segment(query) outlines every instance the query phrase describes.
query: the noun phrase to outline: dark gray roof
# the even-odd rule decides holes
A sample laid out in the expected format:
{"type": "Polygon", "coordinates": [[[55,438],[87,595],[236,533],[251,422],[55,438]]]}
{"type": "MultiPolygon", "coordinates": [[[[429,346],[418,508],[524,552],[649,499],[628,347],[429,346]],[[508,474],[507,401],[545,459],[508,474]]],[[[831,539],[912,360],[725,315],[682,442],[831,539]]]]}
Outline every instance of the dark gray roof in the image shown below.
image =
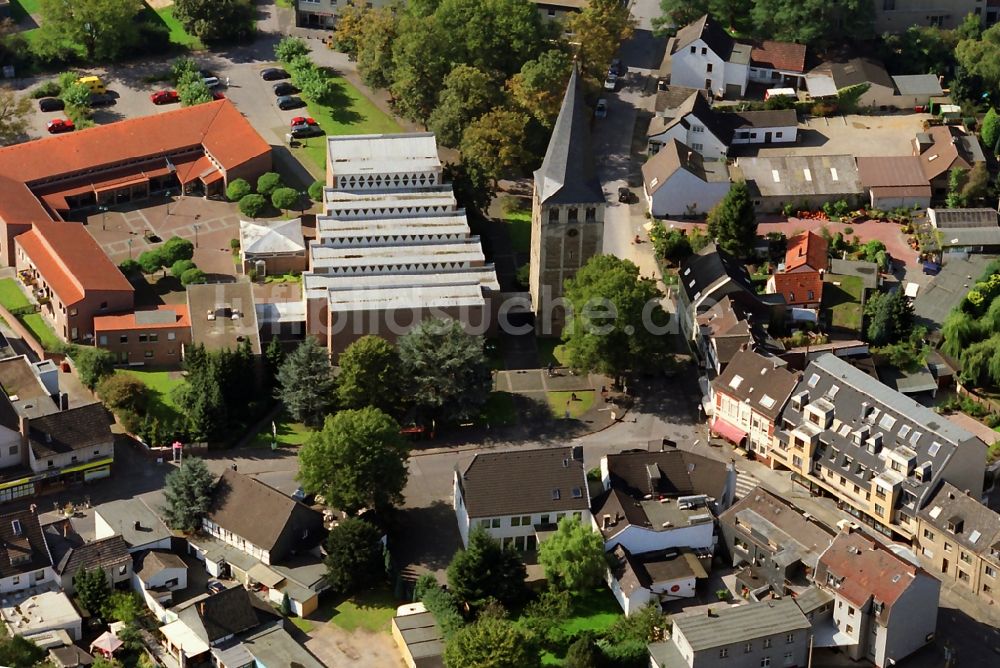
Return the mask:
{"type": "Polygon", "coordinates": [[[120,534],[94,541],[72,549],[65,553],[56,567],[56,573],[74,576],[80,569],[107,568],[122,565],[131,561],[131,557],[128,551],[129,546],[120,534]]]}
{"type": "Polygon", "coordinates": [[[280,624],[255,633],[242,639],[243,644],[257,661],[259,665],[270,667],[289,666],[289,668],[323,668],[324,664],[314,657],[303,645],[298,643],[280,624]]]}
{"type": "Polygon", "coordinates": [[[680,632],[695,652],[793,631],[810,628],[810,623],[791,598],[780,599],[729,607],[717,607],[712,617],[704,613],[673,616],[674,633],[680,632]]]}
{"type": "Polygon", "coordinates": [[[109,443],[114,439],[110,429],[110,415],[101,403],[94,403],[54,413],[30,420],[28,425],[32,448],[39,459],[49,455],[71,452],[109,443]]]}
{"type": "Polygon", "coordinates": [[[920,74],[916,75],[901,75],[891,76],[892,80],[895,84],[897,92],[901,95],[918,95],[941,96],[943,92],[937,75],[931,74],[920,74]]]}
{"type": "Polygon", "coordinates": [[[998,214],[995,209],[987,208],[963,208],[953,209],[932,208],[928,210],[928,216],[932,224],[939,229],[963,228],[998,228],[998,214]]]}
{"type": "Polygon", "coordinates": [[[103,503],[95,507],[95,512],[115,533],[120,534],[131,547],[146,545],[170,538],[173,534],[156,513],[140,498],[135,497],[103,503]]]}
{"type": "Polygon", "coordinates": [[[890,89],[895,90],[895,85],[882,64],[878,61],[870,58],[862,58],[858,57],[844,62],[827,61],[823,63],[809,73],[811,74],[825,72],[830,73],[838,90],[859,84],[868,83],[879,85],[890,89]]]}
{"type": "Polygon", "coordinates": [[[674,52],[681,50],[700,38],[724,61],[729,61],[736,44],[735,40],[722,28],[720,24],[706,14],[695,21],[677,31],[674,52]]]}
{"type": "Polygon", "coordinates": [[[254,605],[253,597],[243,586],[236,586],[211,595],[193,603],[179,612],[178,617],[183,622],[204,641],[211,644],[227,636],[251,630],[260,624],[263,610],[254,605]]]}
{"type": "Polygon", "coordinates": [[[670,497],[705,494],[718,500],[724,498],[729,474],[727,464],[696,454],[681,450],[671,449],[658,452],[625,452],[607,455],[607,465],[612,489],[620,490],[629,496],[640,499],[649,494],[670,497]],[[660,473],[654,489],[650,488],[650,465],[660,473]]]}
{"type": "Polygon", "coordinates": [[[874,289],[878,287],[879,272],[878,265],[873,262],[868,262],[857,260],[847,260],[836,258],[831,258],[830,263],[830,269],[828,273],[831,277],[840,275],[857,277],[861,279],[865,289],[874,289]]]}
{"type": "Polygon", "coordinates": [[[458,480],[469,517],[488,517],[545,512],[584,510],[589,508],[589,496],[583,462],[572,457],[572,447],[560,447],[477,454],[458,480]]]}
{"type": "Polygon", "coordinates": [[[784,110],[770,110],[737,112],[728,114],[731,119],[730,123],[733,130],[745,128],[763,128],[797,126],[798,121],[796,111],[789,109],[784,110]]]}
{"type": "Polygon", "coordinates": [[[51,559],[37,515],[27,510],[0,515],[0,579],[25,573],[33,572],[52,565],[51,559]]]}
{"type": "Polygon", "coordinates": [[[83,649],[76,645],[70,645],[49,649],[49,659],[59,668],[78,668],[92,665],[94,661],[93,657],[83,649]]]}
{"type": "Polygon", "coordinates": [[[919,513],[923,521],[929,524],[959,543],[972,550],[985,556],[990,554],[990,548],[1000,537],[1000,515],[976,499],[949,483],[945,482],[919,513]],[[954,532],[949,529],[949,522],[956,526],[955,517],[962,523],[954,532]]]}
{"type": "Polygon", "coordinates": [[[797,604],[804,614],[812,612],[826,604],[831,603],[834,599],[833,595],[817,586],[812,585],[797,595],[794,599],[797,604]]]}
{"type": "Polygon", "coordinates": [[[583,98],[583,86],[580,76],[578,66],[574,65],[560,111],[555,123],[542,165],[534,174],[535,187],[539,201],[546,204],[596,204],[605,202],[604,194],[596,174],[591,146],[590,127],[590,114],[583,98]]]}
{"type": "Polygon", "coordinates": [[[655,111],[659,113],[671,110],[676,110],[688,100],[692,94],[699,94],[703,96],[707,95],[707,91],[679,86],[667,86],[663,89],[658,91],[655,100],[655,111]]]}
{"type": "Polygon", "coordinates": [[[779,358],[762,355],[753,351],[747,350],[735,354],[722,374],[712,381],[715,391],[728,395],[739,401],[748,403],[752,409],[772,419],[778,416],[794,389],[798,380],[798,375],[789,371],[786,366],[779,358]]]}
{"type": "Polygon", "coordinates": [[[734,257],[710,244],[699,254],[693,255],[682,263],[680,274],[681,285],[692,302],[696,299],[695,295],[703,295],[712,286],[722,278],[727,277],[750,293],[754,292],[750,275],[745,265],[734,257]]]}

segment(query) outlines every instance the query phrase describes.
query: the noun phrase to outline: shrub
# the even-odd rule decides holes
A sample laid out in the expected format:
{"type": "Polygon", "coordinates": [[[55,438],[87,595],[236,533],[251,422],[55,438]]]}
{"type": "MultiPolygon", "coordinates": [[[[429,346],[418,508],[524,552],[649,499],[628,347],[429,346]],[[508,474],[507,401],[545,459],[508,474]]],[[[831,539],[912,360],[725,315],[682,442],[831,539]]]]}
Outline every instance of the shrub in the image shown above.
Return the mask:
{"type": "Polygon", "coordinates": [[[250,194],[243,197],[239,202],[239,209],[243,215],[253,219],[259,217],[266,207],[267,203],[263,195],[259,194],[250,194]]]}
{"type": "Polygon", "coordinates": [[[268,172],[263,174],[258,178],[257,185],[257,192],[264,197],[268,197],[277,189],[283,186],[280,175],[275,172],[268,172]]]}
{"type": "Polygon", "coordinates": [[[239,252],[241,245],[239,238],[234,238],[230,240],[230,246],[231,250],[235,253],[239,252]]]}
{"type": "Polygon", "coordinates": [[[196,268],[196,264],[191,260],[184,259],[176,261],[172,264],[170,269],[171,275],[180,280],[185,272],[191,269],[196,268]]]}
{"type": "Polygon", "coordinates": [[[237,202],[253,191],[250,185],[245,179],[238,178],[229,183],[226,190],[226,197],[232,202],[237,202]]]}
{"type": "Polygon", "coordinates": [[[40,99],[46,97],[59,97],[61,92],[61,87],[58,81],[54,80],[49,80],[39,85],[32,91],[31,96],[34,99],[40,99]]]}
{"type": "Polygon", "coordinates": [[[182,285],[187,286],[193,284],[207,283],[207,275],[200,269],[194,267],[184,272],[180,278],[182,285]]]}
{"type": "Polygon", "coordinates": [[[174,236],[167,240],[160,250],[163,260],[164,265],[172,265],[181,260],[189,260],[193,258],[194,250],[194,244],[190,241],[181,237],[174,236]]]}
{"type": "Polygon", "coordinates": [[[97,386],[97,393],[103,403],[117,414],[124,411],[140,415],[145,413],[149,398],[149,390],[143,381],[133,375],[125,373],[109,375],[101,379],[97,386]]]}
{"type": "Polygon", "coordinates": [[[138,259],[138,263],[144,273],[149,274],[154,273],[164,266],[164,257],[159,249],[154,249],[143,252],[138,259]]]}
{"type": "Polygon", "coordinates": [[[135,260],[130,258],[123,261],[118,265],[120,270],[125,276],[130,278],[141,275],[143,272],[141,265],[135,260]]]}
{"type": "Polygon", "coordinates": [[[274,53],[277,60],[283,63],[291,62],[296,56],[307,56],[310,52],[308,45],[300,38],[287,36],[282,38],[274,48],[274,53]]]}
{"type": "Polygon", "coordinates": [[[308,195],[313,201],[320,202],[323,200],[323,192],[325,184],[322,180],[316,180],[308,187],[308,195]]]}
{"type": "Polygon", "coordinates": [[[299,194],[295,189],[286,187],[280,187],[275,189],[271,195],[271,199],[272,203],[275,208],[283,211],[289,209],[296,208],[299,201],[299,194]]]}

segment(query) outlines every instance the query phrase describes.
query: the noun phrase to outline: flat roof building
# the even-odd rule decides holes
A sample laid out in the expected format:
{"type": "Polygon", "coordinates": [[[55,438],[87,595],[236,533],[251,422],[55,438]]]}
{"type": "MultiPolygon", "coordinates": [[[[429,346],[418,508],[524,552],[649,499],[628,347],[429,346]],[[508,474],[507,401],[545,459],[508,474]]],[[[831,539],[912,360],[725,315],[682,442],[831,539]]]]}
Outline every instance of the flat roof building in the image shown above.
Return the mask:
{"type": "Polygon", "coordinates": [[[190,285],[187,289],[187,307],[190,314],[192,343],[203,345],[207,350],[236,349],[245,342],[249,341],[252,353],[256,355],[261,354],[260,334],[258,328],[252,286],[248,281],[190,285]]]}

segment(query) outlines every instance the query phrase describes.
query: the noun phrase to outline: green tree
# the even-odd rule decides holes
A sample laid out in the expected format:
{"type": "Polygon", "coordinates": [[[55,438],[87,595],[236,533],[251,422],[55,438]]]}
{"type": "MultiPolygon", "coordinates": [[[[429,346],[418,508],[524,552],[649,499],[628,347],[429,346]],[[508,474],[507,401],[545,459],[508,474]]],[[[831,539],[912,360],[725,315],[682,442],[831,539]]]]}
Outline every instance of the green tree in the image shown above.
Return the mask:
{"type": "Polygon", "coordinates": [[[180,467],[168,474],[165,481],[164,490],[166,505],[162,508],[167,524],[173,529],[190,533],[200,528],[202,518],[209,508],[212,489],[215,483],[215,478],[202,459],[195,457],[185,457],[180,467]]]}
{"type": "Polygon", "coordinates": [[[661,221],[653,221],[649,234],[652,242],[655,254],[673,263],[678,263],[690,256],[694,252],[687,234],[680,230],[672,229],[668,231],[661,221]]]}
{"type": "Polygon", "coordinates": [[[882,36],[880,54],[888,70],[902,74],[925,74],[929,72],[948,72],[952,70],[956,62],[954,53],[960,37],[957,31],[947,30],[934,26],[921,26],[913,25],[901,33],[887,33],[882,36]]]}
{"type": "Polygon", "coordinates": [[[506,79],[520,70],[524,62],[538,56],[551,33],[549,27],[543,23],[536,5],[530,0],[440,0],[433,15],[446,35],[452,36],[446,46],[445,56],[453,63],[463,63],[484,70],[497,70],[506,79]]]}
{"type": "Polygon", "coordinates": [[[210,102],[214,99],[212,92],[208,87],[200,73],[196,71],[192,72],[184,72],[177,84],[177,89],[179,100],[182,106],[187,107],[210,102]]]}
{"type": "Polygon", "coordinates": [[[661,36],[672,33],[678,29],[697,20],[703,15],[710,12],[709,0],[660,0],[660,16],[653,18],[652,23],[655,33],[661,36]]]}
{"type": "Polygon", "coordinates": [[[446,641],[456,631],[464,626],[464,620],[458,610],[459,604],[453,593],[439,586],[435,577],[429,573],[424,573],[416,582],[414,592],[414,600],[423,602],[426,608],[433,615],[446,641]]]}
{"type": "Polygon", "coordinates": [[[191,269],[195,269],[196,265],[193,260],[187,259],[181,259],[172,264],[170,271],[172,276],[180,280],[185,272],[191,269]]]}
{"type": "Polygon", "coordinates": [[[325,186],[325,182],[321,180],[316,180],[308,187],[308,194],[311,199],[316,202],[323,202],[323,194],[325,186]]]}
{"type": "Polygon", "coordinates": [[[875,16],[873,0],[842,0],[834,5],[824,0],[754,0],[750,16],[759,36],[764,38],[822,46],[854,41],[872,34],[875,16]]]}
{"type": "Polygon", "coordinates": [[[726,196],[709,213],[707,230],[710,237],[714,238],[719,247],[726,252],[739,258],[745,258],[751,254],[756,240],[757,226],[756,216],[746,181],[735,181],[726,196]]]}
{"type": "Polygon", "coordinates": [[[522,627],[506,619],[486,618],[461,628],[452,635],[445,647],[444,660],[446,668],[537,668],[542,666],[540,652],[533,638],[526,633],[522,627]]]}
{"type": "Polygon", "coordinates": [[[612,255],[600,255],[592,258],[570,279],[566,281],[564,293],[568,303],[567,322],[562,334],[570,365],[576,370],[618,375],[632,369],[654,367],[665,356],[662,338],[669,317],[659,304],[663,297],[653,279],[640,277],[638,267],[631,262],[612,255]]]}
{"type": "Polygon", "coordinates": [[[458,64],[446,77],[435,108],[428,120],[428,129],[436,134],[439,142],[447,147],[457,147],[461,141],[465,129],[477,118],[489,111],[501,101],[503,92],[490,74],[471,66],[458,64]]]}
{"type": "Polygon", "coordinates": [[[606,630],[602,639],[602,647],[605,655],[612,665],[645,665],[649,658],[648,644],[662,635],[662,630],[667,627],[668,621],[658,605],[650,604],[626,616],[620,617],[606,630]]]}
{"type": "Polygon", "coordinates": [[[988,151],[994,151],[1000,140],[1000,117],[993,106],[989,108],[982,122],[981,131],[981,136],[982,142],[988,151]]]}
{"type": "Polygon", "coordinates": [[[32,50],[43,59],[53,61],[75,58],[91,62],[113,60],[126,54],[135,47],[138,39],[137,18],[144,6],[140,0],[75,0],[69,3],[62,0],[39,0],[38,5],[41,26],[31,44],[32,50]]]}
{"type": "Polygon", "coordinates": [[[574,593],[582,593],[591,589],[598,584],[602,577],[606,566],[604,544],[602,535],[573,516],[566,516],[559,521],[557,531],[539,546],[538,560],[545,570],[546,578],[550,585],[574,593]]]}
{"type": "Polygon", "coordinates": [[[182,56],[175,59],[171,65],[171,79],[175,86],[189,73],[196,74],[200,72],[198,64],[193,58],[186,56],[182,56]]]}
{"type": "Polygon", "coordinates": [[[262,194],[250,194],[244,196],[239,202],[238,206],[241,214],[254,220],[261,215],[267,206],[267,202],[262,194]]]}
{"type": "Polygon", "coordinates": [[[426,320],[398,340],[398,349],[404,372],[403,377],[408,397],[425,418],[444,419],[467,419],[477,416],[491,389],[491,374],[483,348],[483,338],[466,333],[459,322],[452,320],[426,320]]]}
{"type": "Polygon", "coordinates": [[[194,253],[194,245],[191,241],[178,236],[173,236],[164,243],[160,250],[163,257],[163,266],[172,266],[181,260],[192,260],[194,253]]]}
{"type": "Polygon", "coordinates": [[[460,148],[463,160],[494,182],[521,173],[535,157],[526,146],[528,142],[526,133],[529,117],[524,113],[508,109],[498,108],[483,115],[468,125],[463,133],[460,148]]]}
{"type": "Polygon", "coordinates": [[[243,41],[251,37],[254,31],[255,8],[251,0],[174,0],[174,15],[184,26],[186,30],[208,44],[243,41]]]}
{"type": "Polygon", "coordinates": [[[7,145],[24,140],[29,124],[29,116],[32,111],[31,98],[26,96],[19,96],[9,88],[0,88],[0,145],[7,145]]]}
{"type": "Polygon", "coordinates": [[[226,190],[227,199],[232,202],[237,202],[253,191],[250,185],[245,179],[237,178],[229,183],[226,190]]]}
{"type": "Polygon", "coordinates": [[[949,187],[946,202],[947,208],[963,208],[967,206],[967,202],[964,196],[963,191],[967,181],[968,175],[968,170],[956,167],[950,170],[948,177],[949,179],[949,187]]]}
{"type": "Polygon", "coordinates": [[[995,24],[984,31],[980,38],[963,39],[958,43],[955,53],[958,62],[963,70],[969,74],[980,78],[988,91],[995,92],[1000,91],[1000,25],[995,24]]]}
{"type": "Polygon", "coordinates": [[[360,518],[349,517],[331,529],[326,542],[326,556],[324,560],[326,568],[326,580],[335,593],[342,595],[349,595],[372,588],[386,579],[384,548],[382,542],[382,532],[374,525],[360,518]]]}
{"type": "Polygon", "coordinates": [[[581,72],[591,80],[603,80],[608,67],[612,58],[618,50],[622,42],[630,38],[634,29],[634,22],[630,15],[629,7],[618,0],[590,0],[580,12],[571,13],[567,21],[567,28],[574,36],[574,41],[579,42],[578,59],[581,64],[581,72]]]}
{"type": "Polygon", "coordinates": [[[579,638],[570,645],[563,663],[563,668],[602,668],[603,664],[603,656],[591,636],[584,636],[579,638]]]}
{"type": "Polygon", "coordinates": [[[883,346],[894,343],[909,337],[913,329],[914,315],[912,303],[902,290],[898,289],[890,293],[874,293],[866,306],[865,312],[869,319],[867,334],[868,342],[874,346],[883,346]]]}
{"type": "Polygon", "coordinates": [[[277,336],[273,336],[265,351],[264,356],[266,378],[265,387],[270,388],[272,391],[276,385],[278,371],[284,360],[284,350],[277,336]]]}
{"type": "Polygon", "coordinates": [[[460,206],[470,211],[485,212],[495,195],[494,185],[489,178],[478,166],[459,163],[445,163],[443,170],[443,177],[446,181],[451,183],[457,201],[460,206]]]}
{"type": "Polygon", "coordinates": [[[257,192],[261,195],[268,197],[277,189],[283,187],[282,181],[279,174],[275,172],[266,172],[259,177],[257,183],[257,192]]]}
{"type": "Polygon", "coordinates": [[[130,279],[138,276],[142,274],[142,266],[135,260],[130,258],[122,261],[118,266],[123,275],[130,279]]]}
{"type": "Polygon", "coordinates": [[[406,465],[408,450],[397,422],[377,408],[368,407],[358,410],[346,410],[327,417],[322,429],[314,433],[299,451],[299,478],[305,490],[322,495],[331,506],[353,515],[366,508],[384,511],[394,505],[402,502],[402,492],[408,476],[406,465]]]}
{"type": "Polygon", "coordinates": [[[369,11],[366,3],[360,0],[350,0],[347,4],[338,10],[336,23],[333,34],[333,42],[335,49],[356,58],[362,40],[361,36],[369,11]]]}
{"type": "Polygon", "coordinates": [[[954,309],[942,325],[942,336],[944,340],[942,350],[946,354],[957,359],[961,356],[962,352],[974,342],[982,337],[982,333],[978,323],[974,318],[960,309],[954,309]]]}
{"type": "Polygon", "coordinates": [[[491,597],[505,606],[515,606],[525,600],[527,593],[525,581],[527,569],[516,550],[503,549],[498,541],[491,536],[481,527],[475,527],[469,532],[467,548],[456,553],[448,567],[448,581],[450,589],[461,600],[474,607],[483,606],[491,597]]]}
{"type": "Polygon", "coordinates": [[[300,196],[299,192],[292,188],[284,187],[279,187],[274,190],[271,195],[271,202],[275,208],[283,211],[295,208],[297,208],[300,200],[300,196]]]}
{"type": "Polygon", "coordinates": [[[101,615],[111,594],[108,578],[103,569],[99,566],[92,569],[81,568],[73,577],[73,586],[80,601],[83,605],[92,615],[97,616],[101,615]]]}
{"type": "MultiPolygon", "coordinates": [[[[400,18],[397,35],[392,44],[392,72],[390,90],[396,110],[406,119],[418,122],[425,122],[434,108],[444,79],[452,65],[447,55],[450,49],[451,36],[445,32],[434,15],[419,17],[404,13],[400,18]]],[[[366,80],[371,79],[366,69],[359,68],[366,80]]]]}
{"type": "Polygon", "coordinates": [[[291,62],[296,56],[308,56],[310,53],[310,49],[304,40],[300,38],[291,36],[285,36],[274,46],[274,53],[275,57],[279,62],[286,63],[291,62]]]}
{"type": "Polygon", "coordinates": [[[148,274],[152,274],[160,270],[165,264],[164,258],[162,252],[158,249],[151,249],[140,254],[138,258],[138,263],[144,273],[148,274]]]}
{"type": "MultiPolygon", "coordinates": [[[[367,10],[361,30],[361,40],[357,49],[357,60],[359,73],[366,84],[375,88],[389,88],[395,78],[394,43],[397,38],[401,10],[395,5],[383,5],[385,6],[367,10]]],[[[342,19],[338,17],[338,29],[342,19]]]]}
{"type": "Polygon", "coordinates": [[[339,405],[343,408],[361,408],[367,406],[373,406],[391,414],[399,412],[402,397],[400,389],[403,377],[402,364],[396,347],[381,337],[369,335],[360,338],[347,347],[339,358],[340,371],[337,377],[337,397],[339,405]]]}
{"type": "Polygon", "coordinates": [[[327,351],[319,345],[313,337],[309,336],[290,354],[286,356],[277,373],[278,389],[275,396],[281,400],[293,418],[311,426],[319,426],[335,404],[335,381],[327,351]]]}
{"type": "Polygon", "coordinates": [[[148,405],[150,395],[148,386],[136,376],[126,373],[113,373],[102,378],[96,386],[98,395],[102,402],[114,412],[127,411],[138,414],[144,414],[148,405]]]}
{"type": "Polygon", "coordinates": [[[507,85],[514,102],[546,128],[552,127],[558,114],[572,67],[571,57],[562,49],[551,49],[544,52],[536,59],[527,61],[518,73],[511,77],[507,85]]]}
{"type": "Polygon", "coordinates": [[[41,664],[46,656],[46,651],[29,639],[21,635],[14,635],[4,634],[0,639],[0,664],[12,668],[33,668],[41,664]]]}
{"type": "Polygon", "coordinates": [[[115,358],[111,352],[97,347],[77,345],[72,348],[69,354],[75,366],[81,382],[90,390],[94,390],[102,379],[114,372],[115,358]]]}
{"type": "Polygon", "coordinates": [[[979,201],[989,196],[990,178],[990,174],[985,162],[981,162],[975,164],[967,174],[961,190],[961,198],[965,206],[974,206],[982,202],[979,201]]]}
{"type": "Polygon", "coordinates": [[[183,272],[180,278],[181,285],[186,286],[196,284],[202,284],[208,282],[208,278],[205,272],[199,268],[193,267],[183,272]]]}

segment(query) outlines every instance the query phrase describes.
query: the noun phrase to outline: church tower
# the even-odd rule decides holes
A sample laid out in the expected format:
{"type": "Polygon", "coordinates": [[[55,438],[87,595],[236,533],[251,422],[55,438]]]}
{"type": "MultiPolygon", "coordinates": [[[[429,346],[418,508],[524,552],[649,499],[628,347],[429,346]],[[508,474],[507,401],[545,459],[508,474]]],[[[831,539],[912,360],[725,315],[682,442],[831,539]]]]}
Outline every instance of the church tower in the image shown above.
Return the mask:
{"type": "Polygon", "coordinates": [[[602,252],[605,197],[595,171],[590,140],[590,113],[583,99],[583,86],[578,67],[575,63],[542,165],[535,173],[532,206],[530,261],[530,291],[533,311],[536,315],[536,331],[542,335],[559,334],[565,322],[565,309],[558,301],[562,297],[564,281],[572,277],[591,257],[602,252]]]}

